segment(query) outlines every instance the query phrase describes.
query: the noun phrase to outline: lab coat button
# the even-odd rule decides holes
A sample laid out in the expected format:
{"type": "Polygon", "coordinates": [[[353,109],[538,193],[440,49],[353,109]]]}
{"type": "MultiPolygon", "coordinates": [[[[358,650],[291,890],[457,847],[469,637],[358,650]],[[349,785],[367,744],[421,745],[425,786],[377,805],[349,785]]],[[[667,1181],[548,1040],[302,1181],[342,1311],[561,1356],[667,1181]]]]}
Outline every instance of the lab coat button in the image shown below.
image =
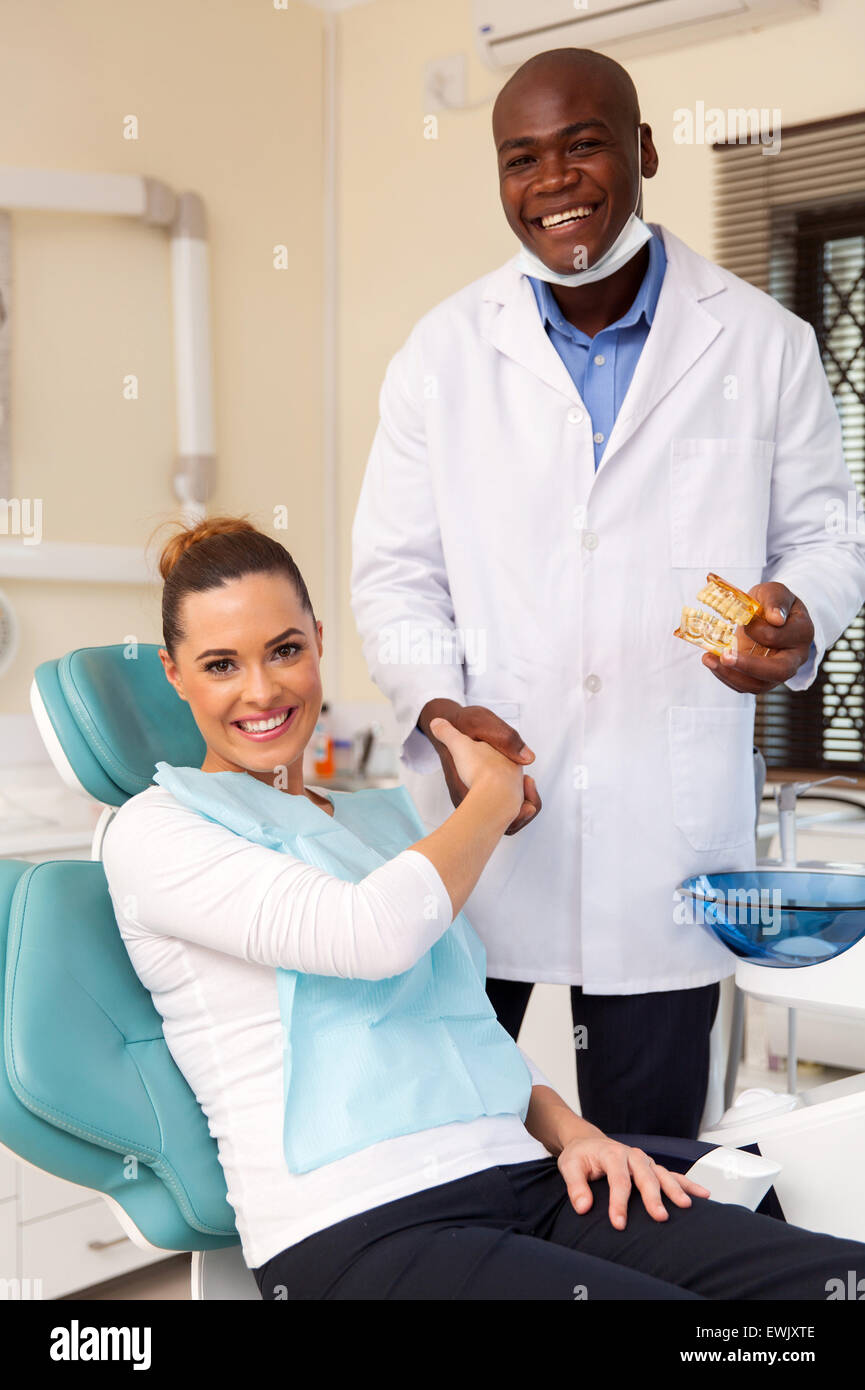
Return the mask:
{"type": "Polygon", "coordinates": [[[596,533],[591,531],[587,531],[583,533],[582,544],[587,550],[592,550],[598,547],[598,537],[596,533]]]}
{"type": "Polygon", "coordinates": [[[602,687],[602,681],[596,674],[592,673],[587,676],[584,682],[584,686],[587,691],[591,693],[597,693],[602,687]]]}
{"type": "Polygon", "coordinates": [[[600,366],[605,364],[606,360],[604,354],[596,354],[593,360],[595,364],[600,366]]]}
{"type": "Polygon", "coordinates": [[[576,424],[580,423],[583,418],[583,411],[576,407],[573,407],[567,411],[567,419],[569,423],[576,424]]]}
{"type": "Polygon", "coordinates": [[[593,438],[595,443],[602,443],[605,437],[602,432],[594,432],[593,438]]]}

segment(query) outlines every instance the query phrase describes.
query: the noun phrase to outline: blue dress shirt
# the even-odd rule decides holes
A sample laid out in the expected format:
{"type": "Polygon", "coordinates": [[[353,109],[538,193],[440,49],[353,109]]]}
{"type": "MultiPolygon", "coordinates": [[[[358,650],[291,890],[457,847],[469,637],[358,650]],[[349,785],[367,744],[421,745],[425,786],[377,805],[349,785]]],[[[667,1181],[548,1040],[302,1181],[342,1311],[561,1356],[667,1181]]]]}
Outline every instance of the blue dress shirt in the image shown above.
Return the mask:
{"type": "Polygon", "coordinates": [[[546,331],[568,371],[587,409],[593,426],[594,460],[596,471],[628,388],[651,326],[666,267],[666,257],[661,238],[653,233],[647,244],[649,249],[649,265],[633,303],[623,316],[591,338],[568,321],[561,312],[548,282],[528,276],[546,331]]]}

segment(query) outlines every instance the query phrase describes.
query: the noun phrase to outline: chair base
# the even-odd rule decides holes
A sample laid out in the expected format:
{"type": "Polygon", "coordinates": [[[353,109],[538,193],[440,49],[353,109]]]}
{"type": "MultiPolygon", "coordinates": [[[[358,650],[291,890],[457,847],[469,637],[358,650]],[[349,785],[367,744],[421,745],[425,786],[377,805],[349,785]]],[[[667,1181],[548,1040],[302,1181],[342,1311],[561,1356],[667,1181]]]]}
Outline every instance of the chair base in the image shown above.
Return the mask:
{"type": "Polygon", "coordinates": [[[250,1300],[263,1301],[252,1271],[245,1263],[240,1245],[220,1249],[192,1252],[191,1273],[191,1299],[196,1300],[250,1300]]]}

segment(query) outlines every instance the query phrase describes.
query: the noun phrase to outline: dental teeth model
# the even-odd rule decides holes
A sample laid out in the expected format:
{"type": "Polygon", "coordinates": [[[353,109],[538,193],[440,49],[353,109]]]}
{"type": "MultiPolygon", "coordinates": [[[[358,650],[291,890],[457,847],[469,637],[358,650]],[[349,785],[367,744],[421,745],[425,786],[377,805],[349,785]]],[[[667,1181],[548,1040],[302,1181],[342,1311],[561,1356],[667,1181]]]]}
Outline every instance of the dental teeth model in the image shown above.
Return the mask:
{"type": "MultiPolygon", "coordinates": [[[[681,622],[673,635],[691,642],[719,656],[733,645],[736,626],[748,624],[754,617],[763,615],[763,608],[759,602],[711,572],[707,577],[707,584],[697,595],[698,601],[706,604],[721,616],[716,618],[713,614],[692,606],[683,606],[681,622]]],[[[770,650],[763,646],[761,654],[768,655],[770,650]]]]}

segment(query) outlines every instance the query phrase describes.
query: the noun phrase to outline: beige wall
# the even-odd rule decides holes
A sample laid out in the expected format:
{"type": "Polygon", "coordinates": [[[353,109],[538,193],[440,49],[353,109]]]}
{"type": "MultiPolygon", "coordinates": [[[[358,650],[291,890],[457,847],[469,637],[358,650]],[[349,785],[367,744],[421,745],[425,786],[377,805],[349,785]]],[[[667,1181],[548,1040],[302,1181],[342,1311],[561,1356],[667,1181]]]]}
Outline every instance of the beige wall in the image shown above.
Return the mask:
{"type": "MultiPolygon", "coordinates": [[[[299,518],[295,529],[276,533],[297,557],[315,601],[323,586],[321,438],[322,344],[322,15],[299,2],[282,11],[246,0],[41,0],[3,0],[0,51],[0,160],[17,166],[144,174],[201,194],[209,217],[216,446],[220,486],[210,509],[247,512],[270,529],[274,506],[286,503],[299,518]],[[296,256],[296,271],[274,270],[272,247],[286,243],[296,256]],[[121,122],[129,113],[139,117],[140,139],[124,141],[121,122]]],[[[175,438],[168,234],[122,218],[17,211],[13,216],[14,317],[12,411],[13,495],[43,498],[43,539],[136,545],[162,520],[177,514],[171,483],[175,438]],[[127,372],[139,375],[140,400],[124,401],[120,387],[127,372]]],[[[1,581],[19,615],[23,649],[0,684],[0,714],[26,712],[31,671],[41,661],[81,645],[119,642],[132,633],[144,641],[161,641],[158,589],[1,581]]]]}
{"type": "MultiPolygon", "coordinates": [[[[517,247],[500,208],[490,129],[491,99],[504,78],[484,69],[474,52],[470,0],[376,0],[341,12],[338,22],[338,420],[339,502],[336,516],[325,521],[322,442],[323,170],[323,15],[297,0],[285,11],[243,0],[79,0],[4,0],[0,57],[0,127],[5,135],[2,158],[13,165],[144,173],[201,194],[210,218],[218,491],[210,510],[248,511],[267,528],[275,505],[286,503],[299,517],[297,529],[280,536],[297,557],[319,611],[324,603],[323,525],[335,525],[339,541],[340,647],[344,698],[373,698],[348,601],[351,521],[375,422],[384,368],[419,316],[445,296],[507,259],[517,247]],[[423,68],[427,59],[468,52],[470,111],[439,113],[438,140],[424,140],[423,68]],[[272,269],[271,248],[283,241],[296,253],[296,272],[272,269]],[[138,142],[122,140],[122,118],[133,112],[141,122],[138,142]]],[[[170,479],[175,443],[168,257],[164,235],[121,219],[16,212],[14,228],[13,493],[44,498],[46,539],[139,544],[159,521],[176,514],[170,479]],[[120,382],[128,371],[140,375],[141,399],[124,402],[120,382]]],[[[673,111],[680,106],[779,107],[787,125],[861,108],[865,11],[859,0],[823,0],[821,15],[758,33],[627,62],[662,161],[657,178],[645,184],[644,216],[666,224],[698,250],[712,254],[710,150],[673,144],[673,111]]],[[[0,686],[0,714],[25,712],[33,666],[78,644],[160,640],[157,590],[3,581],[22,621],[22,652],[0,686]]]]}
{"type": "MultiPolygon", "coordinates": [[[[475,56],[469,0],[380,0],[348,11],[341,19],[340,143],[342,218],[340,254],[340,409],[341,535],[345,695],[361,699],[373,696],[348,602],[351,520],[377,418],[378,391],[389,357],[401,346],[415,321],[438,301],[509,258],[518,248],[501,209],[490,125],[492,101],[472,111],[439,113],[438,141],[423,139],[422,71],[427,60],[462,51],[469,53],[469,100],[479,101],[505,80],[485,68],[475,56]]],[[[862,54],[865,50],[865,7],[860,0],[823,0],[821,14],[749,34],[636,60],[623,59],[639,92],[642,118],[651,126],[661,165],[654,180],[644,182],[644,218],[663,223],[702,254],[712,255],[710,148],[673,143],[673,111],[703,101],[705,106],[781,108],[783,126],[863,108],[862,54]]]]}

